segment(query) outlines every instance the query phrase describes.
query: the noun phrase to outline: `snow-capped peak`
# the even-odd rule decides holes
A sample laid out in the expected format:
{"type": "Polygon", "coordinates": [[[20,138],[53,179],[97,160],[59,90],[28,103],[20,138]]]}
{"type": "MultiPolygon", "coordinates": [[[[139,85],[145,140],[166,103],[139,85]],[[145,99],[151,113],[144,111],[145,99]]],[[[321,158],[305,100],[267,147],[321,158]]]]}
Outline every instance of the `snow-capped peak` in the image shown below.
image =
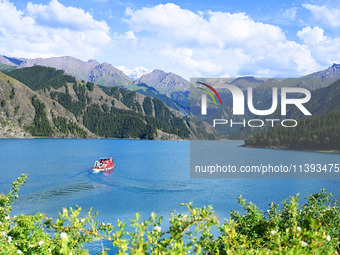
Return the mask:
{"type": "Polygon", "coordinates": [[[150,73],[150,71],[146,68],[142,66],[138,66],[133,69],[130,69],[124,66],[117,66],[116,68],[122,71],[130,78],[134,80],[136,80],[142,76],[143,75],[150,73]]]}

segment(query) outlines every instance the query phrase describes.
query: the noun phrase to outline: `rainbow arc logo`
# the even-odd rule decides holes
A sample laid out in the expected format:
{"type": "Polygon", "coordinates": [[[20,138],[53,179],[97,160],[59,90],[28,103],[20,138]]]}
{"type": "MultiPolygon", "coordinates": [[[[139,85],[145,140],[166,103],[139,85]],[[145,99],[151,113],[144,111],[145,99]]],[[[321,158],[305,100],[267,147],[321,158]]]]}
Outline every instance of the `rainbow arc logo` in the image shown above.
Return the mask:
{"type": "MultiPolygon", "coordinates": [[[[201,109],[201,113],[202,115],[206,115],[207,113],[207,99],[206,94],[202,94],[201,98],[201,102],[202,106],[201,109]]],[[[205,83],[201,82],[197,82],[197,83],[202,85],[210,89],[217,97],[218,98],[221,105],[222,107],[222,102],[220,97],[216,90],[211,86],[205,83]]],[[[207,89],[198,87],[198,89],[199,89],[207,93],[212,99],[215,104],[216,106],[217,104],[217,103],[212,93],[208,90],[207,89]]]]}

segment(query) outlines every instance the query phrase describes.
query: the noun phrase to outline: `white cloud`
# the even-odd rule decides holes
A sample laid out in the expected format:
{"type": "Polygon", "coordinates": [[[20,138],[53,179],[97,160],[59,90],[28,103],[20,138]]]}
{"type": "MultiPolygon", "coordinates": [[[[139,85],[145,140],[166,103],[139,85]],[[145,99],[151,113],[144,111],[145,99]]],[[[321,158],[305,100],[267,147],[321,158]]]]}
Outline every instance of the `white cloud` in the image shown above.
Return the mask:
{"type": "MultiPolygon", "coordinates": [[[[149,41],[156,41],[156,38],[166,42],[160,52],[174,68],[180,70],[179,72],[186,77],[203,75],[216,76],[224,75],[229,76],[247,74],[271,76],[294,76],[306,74],[317,70],[320,66],[311,54],[309,47],[287,39],[280,27],[255,21],[244,13],[232,13],[207,11],[195,13],[189,10],[183,9],[176,5],[167,3],[152,7],[146,7],[136,10],[127,7],[125,14],[127,22],[134,33],[150,33],[149,41]]],[[[297,9],[293,8],[286,11],[286,15],[291,19],[295,19],[297,9]]]]}
{"type": "Polygon", "coordinates": [[[77,8],[64,6],[56,0],[52,0],[48,5],[36,4],[28,3],[25,11],[17,10],[14,4],[6,0],[0,0],[0,47],[3,54],[16,57],[45,57],[67,55],[85,59],[93,58],[100,53],[102,47],[108,47],[111,40],[109,33],[109,26],[103,21],[96,21],[89,13],[77,8]]]}
{"type": "Polygon", "coordinates": [[[319,6],[311,4],[302,4],[303,7],[310,11],[313,16],[315,20],[325,25],[333,27],[340,27],[340,8],[336,7],[329,7],[325,5],[321,6],[319,6]]]}
{"type": "Polygon", "coordinates": [[[312,28],[309,26],[308,26],[297,32],[298,37],[303,40],[306,44],[320,44],[320,42],[323,42],[327,40],[327,38],[328,37],[324,36],[324,30],[321,28],[317,26],[312,28]]]}
{"type": "Polygon", "coordinates": [[[217,64],[205,59],[195,59],[194,56],[194,52],[192,49],[186,48],[176,48],[174,49],[168,48],[161,50],[161,54],[165,56],[176,65],[180,64],[187,70],[192,72],[192,75],[196,76],[200,76],[204,73],[205,74],[214,74],[219,73],[223,71],[223,67],[221,65],[217,64]]]}
{"type": "Polygon", "coordinates": [[[313,57],[319,61],[324,67],[328,66],[333,63],[339,63],[340,55],[340,38],[332,38],[324,35],[324,30],[317,26],[312,28],[308,26],[299,31],[298,31],[297,35],[308,47],[312,53],[313,57]]]}
{"type": "Polygon", "coordinates": [[[297,10],[297,7],[292,7],[292,8],[284,10],[282,14],[282,17],[291,21],[292,21],[296,20],[297,12],[298,8],[297,10]]]}
{"type": "Polygon", "coordinates": [[[48,5],[28,3],[26,9],[27,16],[32,17],[38,25],[53,27],[58,28],[64,28],[77,31],[90,30],[102,30],[109,33],[109,28],[105,21],[98,21],[94,20],[91,14],[81,9],[73,7],[67,7],[62,4],[56,0],[51,0],[48,5]]]}
{"type": "Polygon", "coordinates": [[[307,46],[299,44],[293,41],[288,41],[284,42],[279,42],[272,46],[270,51],[269,47],[266,51],[266,55],[261,55],[262,59],[256,60],[256,55],[253,56],[255,69],[258,68],[256,72],[257,76],[264,76],[263,70],[270,70],[266,71],[266,75],[277,77],[285,77],[298,74],[303,75],[316,71],[320,68],[320,67],[311,54],[311,53],[307,46]]]}
{"type": "Polygon", "coordinates": [[[135,32],[145,31],[154,32],[160,36],[169,40],[179,43],[193,44],[198,44],[202,46],[214,46],[219,48],[223,48],[227,45],[235,45],[239,43],[243,43],[249,40],[255,40],[254,43],[263,42],[273,42],[285,39],[285,35],[279,27],[263,23],[255,22],[244,13],[237,13],[233,14],[222,12],[215,12],[209,11],[205,13],[201,12],[197,14],[189,10],[183,9],[174,4],[169,3],[164,5],[162,4],[152,7],[147,7],[134,11],[130,8],[126,9],[127,22],[135,32]]]}
{"type": "Polygon", "coordinates": [[[120,47],[129,50],[135,50],[143,46],[143,42],[142,42],[135,36],[134,32],[130,30],[131,31],[128,31],[123,34],[115,34],[115,44],[120,47]]]}

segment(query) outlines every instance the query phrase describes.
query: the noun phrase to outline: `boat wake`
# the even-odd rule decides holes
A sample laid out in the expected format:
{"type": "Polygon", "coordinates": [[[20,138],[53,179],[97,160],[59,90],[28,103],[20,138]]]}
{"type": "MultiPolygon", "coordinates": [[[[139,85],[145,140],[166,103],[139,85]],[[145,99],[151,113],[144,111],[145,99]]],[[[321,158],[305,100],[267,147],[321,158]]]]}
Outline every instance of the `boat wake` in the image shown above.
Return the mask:
{"type": "Polygon", "coordinates": [[[90,183],[86,180],[80,180],[63,186],[52,188],[54,189],[48,189],[29,194],[23,195],[22,197],[25,201],[26,202],[31,204],[32,203],[39,202],[50,201],[59,197],[63,197],[83,192],[85,191],[97,189],[101,187],[101,185],[99,184],[94,183],[90,183]]]}

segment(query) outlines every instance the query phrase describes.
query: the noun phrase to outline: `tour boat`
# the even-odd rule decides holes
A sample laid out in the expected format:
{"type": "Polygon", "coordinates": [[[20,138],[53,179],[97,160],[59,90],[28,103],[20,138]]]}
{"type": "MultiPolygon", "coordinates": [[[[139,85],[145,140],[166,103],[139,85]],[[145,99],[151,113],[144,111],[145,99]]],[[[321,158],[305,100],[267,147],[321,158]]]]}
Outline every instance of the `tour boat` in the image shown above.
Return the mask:
{"type": "Polygon", "coordinates": [[[107,156],[99,159],[99,161],[95,161],[93,169],[93,171],[98,172],[106,172],[114,169],[115,166],[114,161],[112,157],[107,156]]]}

